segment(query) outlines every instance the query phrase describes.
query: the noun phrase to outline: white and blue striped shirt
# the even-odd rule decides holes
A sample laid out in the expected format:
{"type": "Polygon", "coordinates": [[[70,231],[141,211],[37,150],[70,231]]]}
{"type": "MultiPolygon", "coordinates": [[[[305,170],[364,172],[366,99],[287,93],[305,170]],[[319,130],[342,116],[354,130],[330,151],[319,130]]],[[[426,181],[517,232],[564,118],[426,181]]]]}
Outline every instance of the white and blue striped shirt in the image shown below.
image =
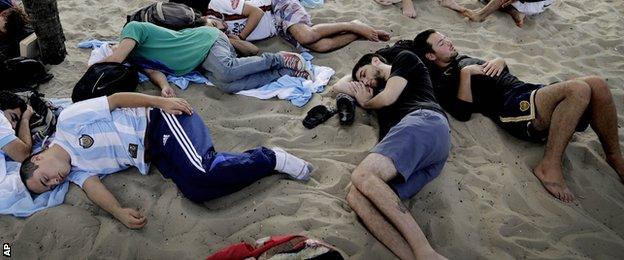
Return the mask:
{"type": "Polygon", "coordinates": [[[76,103],[63,110],[59,117],[56,134],[53,144],[59,145],[70,154],[72,167],[68,179],[81,187],[88,177],[96,175],[102,176],[120,171],[133,166],[137,167],[141,174],[147,174],[150,166],[144,160],[145,149],[144,144],[145,133],[147,126],[146,108],[121,108],[110,111],[107,97],[100,97],[76,103]]]}

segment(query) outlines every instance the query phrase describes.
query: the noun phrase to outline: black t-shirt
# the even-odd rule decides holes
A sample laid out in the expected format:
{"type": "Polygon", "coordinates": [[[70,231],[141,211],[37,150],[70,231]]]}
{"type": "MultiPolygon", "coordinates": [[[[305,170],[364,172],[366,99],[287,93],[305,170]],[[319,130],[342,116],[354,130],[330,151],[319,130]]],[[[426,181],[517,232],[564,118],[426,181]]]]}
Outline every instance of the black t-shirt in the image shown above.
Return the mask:
{"type": "Polygon", "coordinates": [[[496,120],[507,97],[526,84],[510,73],[509,69],[506,66],[499,76],[491,77],[484,75],[475,75],[471,76],[471,88],[473,99],[472,103],[461,100],[457,98],[461,69],[469,65],[486,63],[483,60],[463,55],[459,55],[451,64],[445,68],[431,68],[431,78],[434,85],[435,94],[442,107],[454,117],[461,121],[468,120],[473,112],[478,112],[496,120]]]}
{"type": "Polygon", "coordinates": [[[407,80],[407,84],[396,101],[392,105],[382,108],[377,111],[378,119],[380,127],[380,138],[383,138],[390,128],[397,124],[404,116],[420,108],[419,102],[437,103],[433,90],[433,86],[427,68],[419,58],[414,53],[407,51],[403,51],[399,53],[391,64],[392,65],[390,78],[397,76],[407,80]]]}

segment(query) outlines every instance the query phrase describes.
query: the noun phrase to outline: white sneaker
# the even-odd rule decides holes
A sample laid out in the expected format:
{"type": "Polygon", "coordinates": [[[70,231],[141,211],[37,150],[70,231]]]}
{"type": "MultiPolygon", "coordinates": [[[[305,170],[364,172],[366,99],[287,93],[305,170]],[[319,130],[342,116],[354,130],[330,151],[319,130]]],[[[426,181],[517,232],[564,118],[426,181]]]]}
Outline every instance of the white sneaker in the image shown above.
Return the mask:
{"type": "Polygon", "coordinates": [[[281,148],[277,147],[273,147],[272,149],[275,153],[276,159],[276,163],[275,170],[284,173],[288,175],[292,178],[298,180],[304,180],[306,181],[310,179],[310,176],[313,169],[311,164],[287,152],[281,148]]]}

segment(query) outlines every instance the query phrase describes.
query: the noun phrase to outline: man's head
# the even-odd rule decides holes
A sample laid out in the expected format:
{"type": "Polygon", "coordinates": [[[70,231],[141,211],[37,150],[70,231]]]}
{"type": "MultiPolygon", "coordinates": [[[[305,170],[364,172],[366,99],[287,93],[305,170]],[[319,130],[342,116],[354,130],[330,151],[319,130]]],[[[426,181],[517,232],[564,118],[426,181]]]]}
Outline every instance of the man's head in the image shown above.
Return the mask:
{"type": "Polygon", "coordinates": [[[225,31],[227,28],[227,24],[223,20],[211,15],[205,17],[206,23],[206,25],[210,27],[214,27],[218,29],[218,30],[225,31]]]}
{"type": "Polygon", "coordinates": [[[418,34],[414,39],[414,45],[416,48],[417,54],[423,59],[427,60],[436,64],[444,64],[448,63],[454,59],[458,54],[453,45],[452,41],[445,36],[436,31],[432,29],[428,29],[418,34]]]}
{"type": "Polygon", "coordinates": [[[24,111],[26,110],[27,106],[24,100],[20,98],[16,95],[12,93],[4,91],[0,91],[0,109],[11,124],[13,129],[17,129],[16,128],[19,122],[24,111]]]}
{"type": "Polygon", "coordinates": [[[34,154],[25,159],[20,168],[20,176],[22,181],[29,191],[38,194],[54,189],[58,185],[64,182],[69,174],[72,165],[67,161],[61,159],[55,155],[53,150],[48,149],[42,152],[34,154]]]}
{"type": "Polygon", "coordinates": [[[360,58],[353,68],[352,73],[352,80],[357,81],[364,83],[367,87],[374,88],[384,87],[386,79],[384,77],[382,71],[382,65],[387,65],[387,61],[381,56],[377,54],[373,53],[369,53],[360,58]]]}
{"type": "Polygon", "coordinates": [[[16,36],[20,34],[28,24],[29,20],[27,16],[24,11],[20,8],[16,7],[13,7],[0,12],[0,34],[10,37],[16,36]]]}

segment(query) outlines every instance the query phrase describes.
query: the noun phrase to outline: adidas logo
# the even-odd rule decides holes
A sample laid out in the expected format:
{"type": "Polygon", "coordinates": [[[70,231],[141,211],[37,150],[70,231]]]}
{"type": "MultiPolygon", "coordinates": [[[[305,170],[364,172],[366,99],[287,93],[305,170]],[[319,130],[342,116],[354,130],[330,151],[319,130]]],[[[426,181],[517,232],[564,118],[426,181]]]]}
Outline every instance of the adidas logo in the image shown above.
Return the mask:
{"type": "Polygon", "coordinates": [[[168,139],[169,139],[170,135],[163,135],[163,146],[165,146],[168,139]]]}

